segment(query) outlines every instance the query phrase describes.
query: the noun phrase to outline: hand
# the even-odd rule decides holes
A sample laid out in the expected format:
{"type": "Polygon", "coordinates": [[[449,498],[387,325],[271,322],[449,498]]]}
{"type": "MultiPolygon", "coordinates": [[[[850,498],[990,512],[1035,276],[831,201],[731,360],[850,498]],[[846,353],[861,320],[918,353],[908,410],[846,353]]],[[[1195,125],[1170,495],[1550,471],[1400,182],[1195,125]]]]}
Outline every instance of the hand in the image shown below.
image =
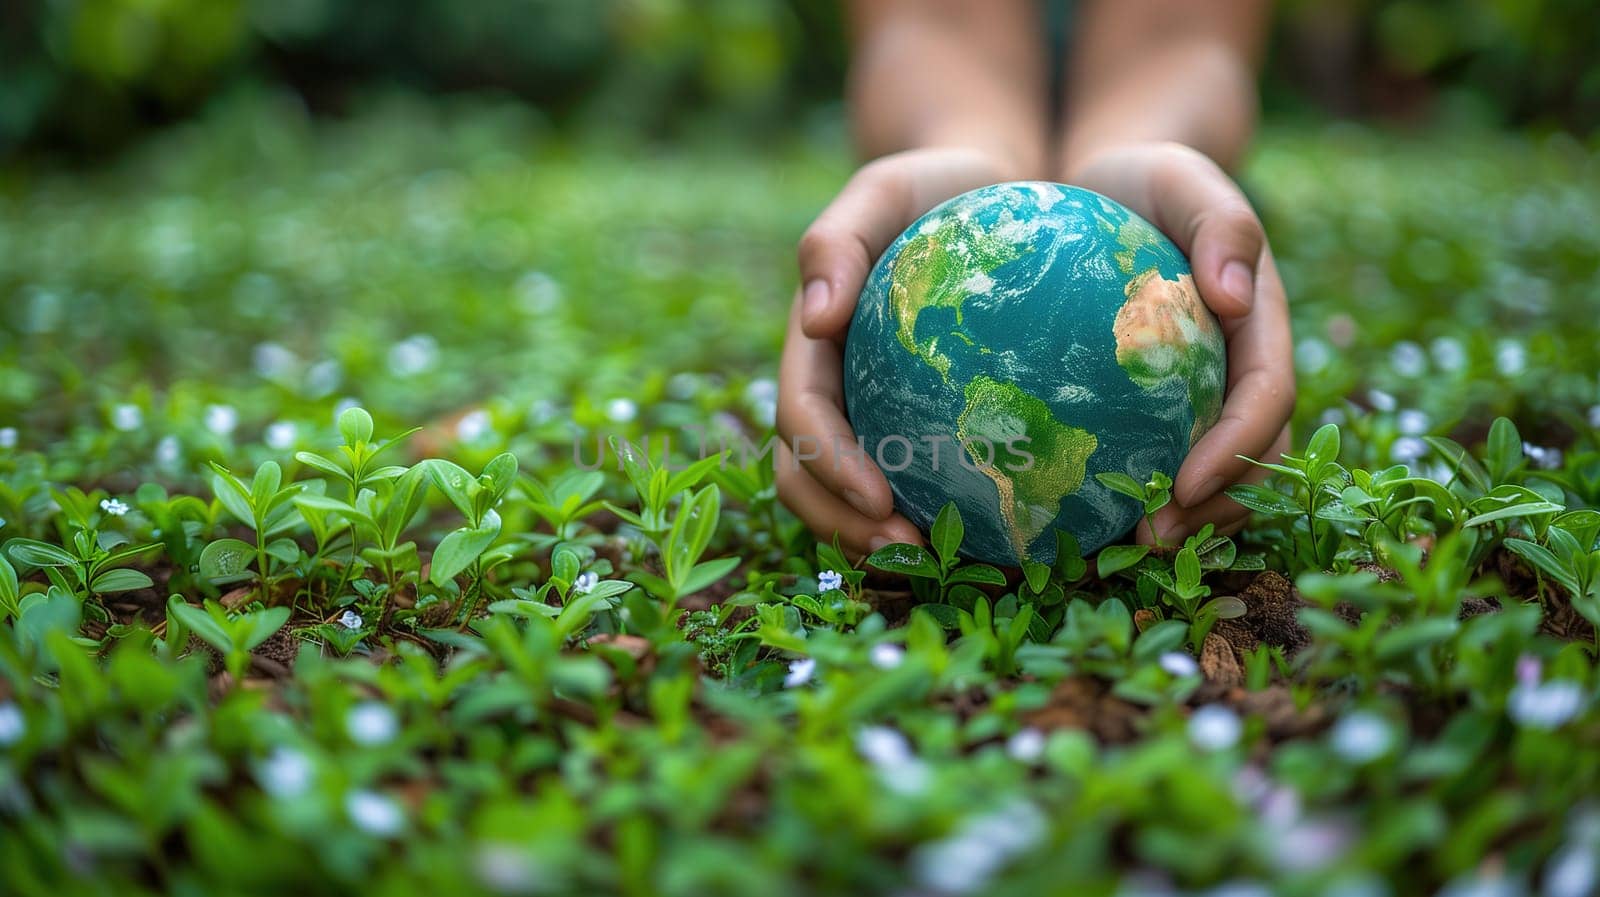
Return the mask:
{"type": "MultiPolygon", "coordinates": [[[[1069,182],[1111,197],[1139,213],[1172,239],[1189,259],[1202,300],[1221,321],[1227,347],[1228,370],[1227,393],[1219,421],[1191,450],[1172,487],[1174,501],[1154,516],[1154,530],[1166,544],[1187,537],[1209,521],[1222,533],[1235,531],[1245,523],[1249,512],[1221,491],[1230,484],[1263,480],[1266,472],[1237,457],[1276,461],[1287,447],[1295,394],[1291,339],[1285,293],[1261,224],[1244,195],[1216,163],[1194,149],[1174,143],[1147,143],[1115,148],[1093,154],[1069,173],[1069,182]]],[[[1149,525],[1140,524],[1139,541],[1153,542],[1149,525]]]]}
{"type": "Polygon", "coordinates": [[[921,533],[905,517],[894,512],[892,492],[883,474],[867,457],[853,453],[856,437],[844,413],[842,353],[845,336],[870,269],[897,236],[932,206],[970,189],[1016,178],[999,160],[974,149],[928,148],[888,155],[861,168],[803,235],[799,248],[801,285],[792,307],[780,369],[776,423],[781,443],[776,452],[778,493],[783,502],[824,541],[837,537],[848,554],[862,556],[889,542],[921,543],[921,533]]]}

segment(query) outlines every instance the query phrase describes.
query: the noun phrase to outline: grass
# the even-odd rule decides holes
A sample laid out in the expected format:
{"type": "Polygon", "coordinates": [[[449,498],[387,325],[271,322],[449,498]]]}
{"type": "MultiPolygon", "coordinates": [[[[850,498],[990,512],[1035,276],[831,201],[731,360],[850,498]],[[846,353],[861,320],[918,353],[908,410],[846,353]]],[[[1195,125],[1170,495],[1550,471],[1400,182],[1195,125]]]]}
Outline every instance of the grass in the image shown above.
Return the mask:
{"type": "MultiPolygon", "coordinates": [[[[1600,151],[1569,139],[1445,134],[1402,139],[1346,127],[1267,135],[1248,172],[1293,298],[1301,386],[1295,453],[1269,487],[1236,493],[1259,514],[1248,532],[1149,552],[1125,545],[1008,575],[958,558],[959,520],[942,518],[929,554],[893,549],[855,569],[780,510],[761,464],[666,468],[642,457],[589,472],[601,435],[672,437],[680,457],[687,426],[758,441],[768,427],[796,236],[849,170],[835,145],[642,150],[552,136],[513,106],[397,99],[346,121],[310,123],[269,101],[246,102],[164,135],[107,170],[0,175],[0,519],[0,821],[0,871],[8,892],[913,893],[1408,893],[1493,886],[1573,895],[1593,886],[1600,835],[1600,720],[1594,625],[1600,618],[1600,381],[1593,299],[1600,284],[1600,151]]],[[[1127,485],[1158,502],[1165,483],[1127,485]]]]}

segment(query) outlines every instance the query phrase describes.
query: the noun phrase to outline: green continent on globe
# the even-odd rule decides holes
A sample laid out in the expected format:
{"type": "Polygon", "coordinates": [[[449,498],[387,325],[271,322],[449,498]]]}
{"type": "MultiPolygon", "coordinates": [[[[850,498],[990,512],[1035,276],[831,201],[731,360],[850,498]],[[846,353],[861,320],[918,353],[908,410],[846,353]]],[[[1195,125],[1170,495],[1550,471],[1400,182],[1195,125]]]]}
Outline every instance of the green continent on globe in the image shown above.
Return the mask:
{"type": "Polygon", "coordinates": [[[1001,512],[1018,558],[1028,557],[1028,545],[1058,517],[1061,499],[1078,491],[1085,477],[1088,461],[1099,444],[1095,434],[1060,423],[1044,402],[1014,385],[978,375],[965,386],[965,405],[958,418],[957,436],[971,461],[996,484],[1001,512]],[[990,457],[979,457],[979,446],[988,451],[990,457]]]}
{"type": "Polygon", "coordinates": [[[1185,386],[1193,413],[1189,442],[1191,446],[1218,420],[1223,401],[1224,343],[1220,328],[1200,299],[1190,274],[1180,274],[1175,281],[1163,278],[1158,270],[1152,267],[1132,279],[1126,286],[1127,299],[1113,322],[1117,362],[1137,385],[1152,390],[1176,380],[1185,386]]]}
{"type": "MultiPolygon", "coordinates": [[[[1002,238],[1003,229],[981,227],[967,217],[950,215],[938,220],[937,226],[910,237],[894,258],[889,272],[890,302],[897,325],[897,337],[905,349],[936,369],[943,376],[948,376],[950,358],[938,350],[939,335],[918,343],[915,333],[917,320],[924,309],[943,306],[953,310],[958,326],[962,320],[962,303],[970,296],[985,292],[993,285],[988,275],[1004,264],[1020,258],[1029,248],[1002,238]]],[[[968,336],[956,330],[954,336],[972,342],[968,336]]]]}

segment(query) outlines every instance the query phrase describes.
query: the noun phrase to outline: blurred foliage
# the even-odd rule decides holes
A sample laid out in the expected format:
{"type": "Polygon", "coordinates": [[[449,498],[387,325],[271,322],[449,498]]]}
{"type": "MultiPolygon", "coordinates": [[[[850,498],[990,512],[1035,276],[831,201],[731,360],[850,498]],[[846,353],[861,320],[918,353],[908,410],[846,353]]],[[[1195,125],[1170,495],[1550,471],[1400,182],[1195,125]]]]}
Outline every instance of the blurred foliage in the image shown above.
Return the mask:
{"type": "MultiPolygon", "coordinates": [[[[18,0],[0,10],[0,153],[26,144],[100,150],[148,124],[183,116],[240,79],[288,83],[316,109],[342,109],[363,86],[399,83],[426,90],[500,89],[509,91],[560,117],[633,133],[690,132],[719,124],[761,134],[840,94],[846,52],[840,4],[834,0],[484,0],[468,4],[426,0],[398,4],[375,0],[18,0]]],[[[1600,67],[1592,5],[1582,0],[1309,3],[1302,0],[1282,7],[1265,93],[1276,112],[1313,103],[1342,112],[1415,115],[1435,107],[1493,124],[1545,123],[1586,130],[1600,120],[1600,67]]]]}

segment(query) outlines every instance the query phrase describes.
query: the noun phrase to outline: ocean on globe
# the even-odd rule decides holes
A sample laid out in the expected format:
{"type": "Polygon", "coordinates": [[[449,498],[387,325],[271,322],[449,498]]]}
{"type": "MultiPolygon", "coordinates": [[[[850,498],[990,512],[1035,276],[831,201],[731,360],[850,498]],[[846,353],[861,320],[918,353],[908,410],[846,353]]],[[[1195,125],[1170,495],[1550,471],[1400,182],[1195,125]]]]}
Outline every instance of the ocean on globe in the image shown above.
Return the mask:
{"type": "Polygon", "coordinates": [[[1054,562],[1057,529],[1069,531],[1087,555],[1127,533],[1143,515],[1139,504],[1104,487],[1094,475],[1115,470],[1144,483],[1155,470],[1174,477],[1188,450],[1220,416],[1227,364],[1221,328],[1200,299],[1186,258],[1163,234],[1125,206],[1089,190],[1047,182],[1016,182],[984,187],[953,198],[918,219],[880,256],[863,290],[846,341],[844,365],[845,408],[865,451],[885,472],[901,512],[926,531],[943,505],[954,500],[965,524],[964,555],[995,563],[1054,562]]]}

